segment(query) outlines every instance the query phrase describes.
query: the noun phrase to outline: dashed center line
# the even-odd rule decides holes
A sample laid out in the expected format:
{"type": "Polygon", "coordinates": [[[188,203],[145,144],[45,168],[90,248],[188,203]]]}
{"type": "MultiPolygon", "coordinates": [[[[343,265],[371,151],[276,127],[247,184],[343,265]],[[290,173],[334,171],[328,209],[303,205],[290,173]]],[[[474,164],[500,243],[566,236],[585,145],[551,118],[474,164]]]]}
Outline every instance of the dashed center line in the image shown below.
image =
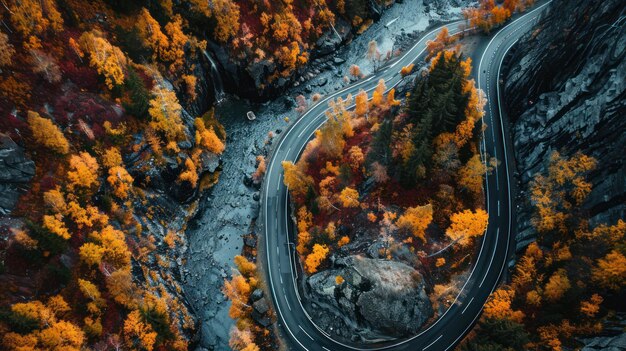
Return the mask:
{"type": "Polygon", "coordinates": [[[422,350],[426,350],[432,346],[444,336],[442,335],[441,335],[431,343],[422,349],[422,350]]]}
{"type": "Polygon", "coordinates": [[[473,302],[474,298],[473,296],[468,302],[464,308],[461,313],[464,314],[467,309],[472,302],[473,302]]]}
{"type": "Polygon", "coordinates": [[[314,338],[309,335],[304,328],[303,329],[301,325],[298,325],[301,330],[312,340],[314,340],[314,338]]]}

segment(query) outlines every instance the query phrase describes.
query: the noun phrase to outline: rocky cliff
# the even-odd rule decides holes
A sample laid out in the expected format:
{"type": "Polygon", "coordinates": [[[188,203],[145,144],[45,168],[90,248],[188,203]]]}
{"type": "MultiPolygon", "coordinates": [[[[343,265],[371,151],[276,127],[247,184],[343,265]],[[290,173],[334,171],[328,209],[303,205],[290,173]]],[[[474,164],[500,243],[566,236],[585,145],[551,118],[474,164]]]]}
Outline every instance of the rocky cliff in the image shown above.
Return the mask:
{"type": "MultiPolygon", "coordinates": [[[[297,86],[309,79],[317,76],[321,71],[333,69],[336,64],[346,61],[338,56],[337,50],[350,42],[359,32],[359,26],[353,25],[341,16],[336,15],[334,29],[328,29],[314,42],[310,46],[310,62],[286,75],[277,75],[277,64],[274,58],[261,59],[249,57],[236,57],[231,51],[231,43],[221,45],[209,40],[208,48],[217,63],[217,67],[224,81],[224,89],[241,97],[257,101],[266,101],[281,95],[290,87],[297,86]]],[[[346,1],[345,7],[349,13],[359,13],[363,20],[378,21],[382,15],[395,1],[366,0],[362,1],[346,1]]]]}
{"type": "Polygon", "coordinates": [[[613,223],[619,218],[624,218],[626,211],[626,169],[624,154],[626,147],[626,101],[625,96],[626,78],[626,9],[623,1],[554,0],[534,30],[521,39],[508,59],[509,64],[503,73],[506,104],[510,121],[519,184],[518,235],[518,250],[533,239],[534,232],[530,225],[532,207],[529,198],[529,184],[535,174],[546,170],[549,154],[556,150],[567,156],[579,151],[597,159],[599,167],[588,177],[594,188],[584,205],[589,214],[593,224],[604,222],[613,223]]]}
{"type": "Polygon", "coordinates": [[[17,202],[22,189],[28,187],[30,181],[35,174],[35,165],[33,161],[26,157],[23,148],[19,146],[6,134],[0,133],[0,215],[5,215],[11,212],[17,202]]]}

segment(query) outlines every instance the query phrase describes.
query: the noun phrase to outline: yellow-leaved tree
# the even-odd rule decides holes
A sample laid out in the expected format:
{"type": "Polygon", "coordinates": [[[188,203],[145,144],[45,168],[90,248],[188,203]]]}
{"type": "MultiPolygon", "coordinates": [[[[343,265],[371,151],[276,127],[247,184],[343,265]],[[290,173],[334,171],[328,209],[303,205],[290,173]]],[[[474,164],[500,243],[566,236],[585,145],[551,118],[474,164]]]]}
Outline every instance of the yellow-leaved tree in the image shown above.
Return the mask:
{"type": "Polygon", "coordinates": [[[357,116],[365,116],[365,115],[368,111],[368,102],[367,104],[368,98],[367,93],[363,90],[361,90],[355,97],[355,112],[357,116]]]}
{"type": "Polygon", "coordinates": [[[339,199],[341,203],[344,208],[350,208],[357,207],[360,205],[359,198],[359,194],[357,190],[349,187],[347,187],[343,189],[339,195],[339,199]]]}
{"type": "Polygon", "coordinates": [[[245,316],[251,312],[251,308],[248,304],[249,297],[252,290],[252,286],[246,278],[239,274],[233,276],[232,281],[224,280],[223,294],[231,301],[231,306],[229,310],[229,316],[233,319],[239,318],[245,316]]]}
{"type": "Polygon", "coordinates": [[[561,298],[571,287],[566,271],[563,269],[559,269],[552,275],[548,281],[545,286],[544,293],[544,297],[550,302],[555,302],[561,298]]]}
{"type": "Polygon", "coordinates": [[[113,191],[114,195],[121,199],[125,199],[128,198],[128,194],[130,189],[132,188],[133,178],[127,171],[124,167],[120,166],[115,166],[109,169],[107,180],[113,191]]]}
{"type": "Polygon", "coordinates": [[[602,258],[597,261],[596,267],[593,268],[592,272],[594,281],[603,287],[611,290],[618,291],[626,285],[626,257],[617,250],[613,250],[602,258]]]}
{"type": "Polygon", "coordinates": [[[453,214],[450,219],[451,223],[450,227],[446,230],[446,234],[452,241],[458,241],[461,245],[466,246],[471,243],[471,238],[483,235],[488,223],[488,213],[482,209],[477,209],[476,211],[466,210],[453,214]]]}
{"type": "Polygon", "coordinates": [[[404,214],[400,216],[396,222],[396,225],[403,230],[410,231],[413,236],[419,239],[424,243],[426,242],[425,231],[426,229],[432,221],[433,217],[433,209],[431,203],[423,206],[409,207],[404,214]]]}
{"type": "Polygon", "coordinates": [[[109,89],[113,89],[115,86],[123,84],[125,76],[124,69],[127,63],[127,59],[123,53],[118,47],[114,46],[104,37],[102,33],[96,30],[83,33],[79,39],[80,48],[84,52],[89,54],[90,60],[90,65],[95,68],[105,78],[105,82],[109,89]]]}
{"type": "Polygon", "coordinates": [[[98,174],[99,166],[97,160],[87,152],[81,152],[77,155],[71,155],[69,163],[69,169],[67,173],[67,179],[69,180],[68,189],[71,191],[82,189],[83,190],[88,190],[99,184],[98,183],[98,174]]]}
{"type": "Polygon", "coordinates": [[[304,196],[309,188],[312,184],[313,180],[310,176],[306,174],[302,167],[300,161],[297,165],[290,161],[283,161],[282,164],[284,171],[284,183],[289,189],[292,194],[296,196],[304,196]]]}
{"type": "Polygon", "coordinates": [[[180,141],[185,138],[184,127],[181,117],[181,113],[182,109],[180,105],[179,101],[174,92],[158,85],[153,90],[153,98],[150,102],[150,106],[148,112],[151,118],[150,127],[159,133],[166,143],[172,141],[180,141]]]}
{"type": "Polygon", "coordinates": [[[144,321],[139,310],[133,310],[127,317],[124,323],[123,331],[126,344],[130,349],[145,350],[149,351],[153,350],[157,338],[157,334],[149,323],[144,322],[144,321]]]}
{"type": "Polygon", "coordinates": [[[56,125],[49,119],[41,117],[37,112],[32,111],[28,111],[27,120],[31,131],[36,142],[60,154],[67,154],[69,151],[69,143],[57,125],[56,125]]]}
{"type": "Polygon", "coordinates": [[[41,47],[40,37],[48,30],[59,32],[63,30],[63,20],[61,15],[56,6],[55,1],[51,0],[22,0],[9,2],[9,8],[5,2],[4,7],[11,15],[11,21],[15,29],[22,34],[24,47],[27,49],[37,49],[41,47]]]}

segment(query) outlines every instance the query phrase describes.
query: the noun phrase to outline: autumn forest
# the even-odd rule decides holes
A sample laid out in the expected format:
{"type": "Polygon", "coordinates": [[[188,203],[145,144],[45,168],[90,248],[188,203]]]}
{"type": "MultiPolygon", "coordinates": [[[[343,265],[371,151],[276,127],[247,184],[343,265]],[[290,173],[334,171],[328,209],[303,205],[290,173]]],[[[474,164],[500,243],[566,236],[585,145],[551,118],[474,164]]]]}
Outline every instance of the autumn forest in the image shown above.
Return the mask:
{"type": "MultiPolygon", "coordinates": [[[[545,41],[550,22],[531,15],[555,2],[525,0],[435,1],[355,0],[188,0],[129,1],[119,0],[0,0],[0,315],[0,350],[317,350],[325,345],[390,345],[423,334],[414,344],[444,350],[447,340],[429,336],[429,327],[441,323],[468,323],[448,345],[462,351],[511,350],[561,351],[582,349],[589,339],[625,335],[626,248],[623,190],[609,175],[621,169],[620,163],[607,165],[601,147],[594,141],[618,107],[602,108],[597,124],[568,134],[575,122],[548,125],[580,102],[565,102],[567,95],[515,91],[515,80],[557,69],[524,71],[529,61],[510,57],[530,53],[512,46],[545,41]],[[539,160],[526,169],[517,151],[531,143],[539,160]],[[499,228],[501,201],[512,222],[499,228]],[[473,286],[493,278],[494,291],[473,286]],[[539,122],[526,122],[527,115],[546,116],[539,122]],[[506,193],[498,181],[511,174],[506,193]],[[532,137],[544,128],[556,136],[532,137]],[[556,108],[541,107],[548,99],[556,108]]],[[[568,89],[580,83],[559,83],[557,74],[528,85],[534,89],[568,89]]],[[[597,20],[580,7],[587,26],[597,20]]],[[[592,85],[575,99],[595,96],[592,85]]],[[[621,64],[624,57],[616,53],[611,60],[621,64]]]]}

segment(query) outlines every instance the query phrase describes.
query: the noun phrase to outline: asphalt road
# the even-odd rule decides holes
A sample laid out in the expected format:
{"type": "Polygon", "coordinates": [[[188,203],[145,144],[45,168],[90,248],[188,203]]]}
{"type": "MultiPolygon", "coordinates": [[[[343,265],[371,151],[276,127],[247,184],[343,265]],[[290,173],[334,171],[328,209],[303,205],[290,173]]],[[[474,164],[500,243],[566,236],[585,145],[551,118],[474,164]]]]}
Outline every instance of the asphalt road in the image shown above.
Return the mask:
{"type": "MultiPolygon", "coordinates": [[[[493,35],[487,45],[478,46],[477,50],[481,50],[479,62],[474,62],[474,74],[479,88],[485,91],[488,101],[483,122],[487,127],[483,134],[481,150],[501,161],[496,170],[486,177],[485,185],[486,205],[489,216],[489,224],[482,241],[480,251],[468,279],[450,308],[435,322],[417,335],[409,338],[372,344],[339,343],[315,325],[302,305],[296,283],[297,275],[293,225],[289,214],[288,191],[283,182],[283,170],[281,164],[283,160],[296,161],[313,134],[326,120],[325,112],[328,100],[357,94],[361,88],[371,93],[380,79],[384,79],[389,90],[402,80],[399,72],[402,67],[423,58],[427,40],[433,39],[442,27],[435,28],[423,36],[413,47],[397,60],[382,68],[374,75],[357,82],[321,100],[290,126],[279,139],[270,159],[262,190],[261,222],[264,233],[265,250],[260,252],[265,262],[268,286],[278,318],[278,323],[291,350],[430,350],[447,350],[453,348],[471,328],[480,316],[484,303],[500,281],[515,241],[511,231],[512,217],[512,201],[511,188],[512,156],[506,142],[502,113],[499,108],[500,94],[498,79],[505,55],[518,38],[532,28],[548,1],[536,6],[533,10],[516,17],[493,35]]],[[[459,32],[463,21],[446,24],[451,33],[459,32]]]]}

